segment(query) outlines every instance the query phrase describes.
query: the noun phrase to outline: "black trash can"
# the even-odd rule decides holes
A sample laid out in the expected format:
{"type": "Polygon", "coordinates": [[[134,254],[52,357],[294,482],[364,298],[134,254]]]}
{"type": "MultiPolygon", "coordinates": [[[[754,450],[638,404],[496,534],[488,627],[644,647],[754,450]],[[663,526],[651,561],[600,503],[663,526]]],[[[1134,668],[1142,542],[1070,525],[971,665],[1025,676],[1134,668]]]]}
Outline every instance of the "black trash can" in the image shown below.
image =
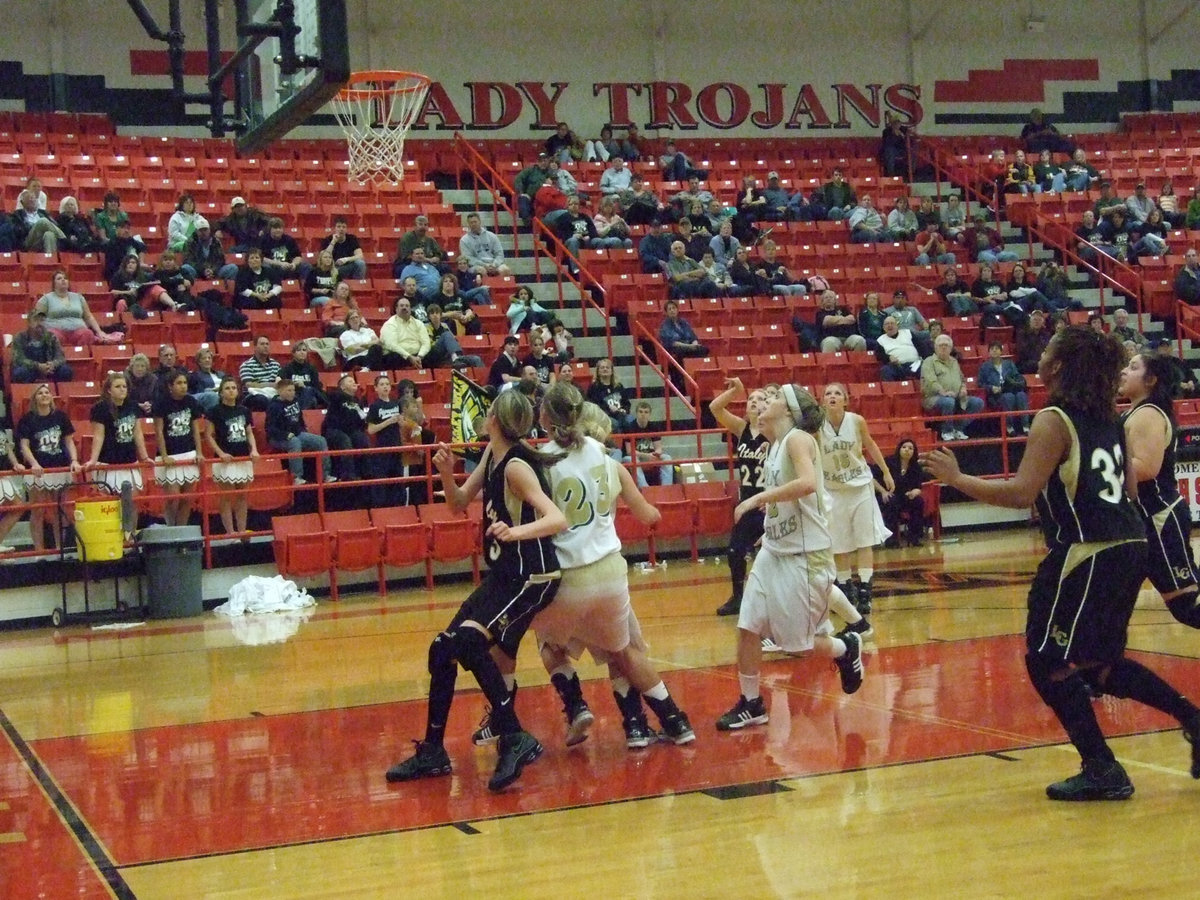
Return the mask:
{"type": "Polygon", "coordinates": [[[203,541],[199,526],[152,527],[141,531],[138,542],[144,557],[147,580],[149,616],[153,618],[176,618],[200,615],[203,611],[201,579],[203,541]]]}

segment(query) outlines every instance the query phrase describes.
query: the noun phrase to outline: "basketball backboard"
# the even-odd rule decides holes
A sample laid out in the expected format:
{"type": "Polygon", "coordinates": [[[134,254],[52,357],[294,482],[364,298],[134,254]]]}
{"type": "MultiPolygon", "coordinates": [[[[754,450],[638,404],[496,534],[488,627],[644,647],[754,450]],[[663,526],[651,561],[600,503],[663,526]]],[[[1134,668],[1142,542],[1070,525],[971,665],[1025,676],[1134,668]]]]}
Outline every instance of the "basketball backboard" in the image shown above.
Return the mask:
{"type": "Polygon", "coordinates": [[[239,152],[257,152],[301,124],[323,106],[346,82],[350,74],[345,0],[252,0],[248,5],[248,22],[239,29],[239,42],[244,43],[253,36],[269,33],[237,66],[235,80],[242,122],[236,141],[239,152]],[[287,27],[289,14],[295,27],[287,27]],[[295,36],[290,42],[287,36],[289,32],[295,36]]]}

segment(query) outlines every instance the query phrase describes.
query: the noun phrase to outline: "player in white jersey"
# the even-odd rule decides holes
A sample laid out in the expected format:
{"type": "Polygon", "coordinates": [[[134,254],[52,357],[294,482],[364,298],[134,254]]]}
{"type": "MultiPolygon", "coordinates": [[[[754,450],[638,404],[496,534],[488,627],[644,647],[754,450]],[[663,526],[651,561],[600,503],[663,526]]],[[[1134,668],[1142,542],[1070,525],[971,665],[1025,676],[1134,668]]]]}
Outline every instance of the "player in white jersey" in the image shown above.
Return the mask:
{"type": "Polygon", "coordinates": [[[825,421],[817,435],[821,446],[825,486],[831,494],[833,503],[827,514],[837,569],[837,583],[862,614],[870,615],[873,573],[873,547],[891,536],[883,521],[873,490],[873,479],[867,460],[868,456],[881,470],[886,490],[895,491],[894,481],[882,453],[871,436],[866,421],[862,416],[848,411],[849,394],[844,384],[830,383],[824,390],[825,421]],[[851,581],[854,570],[860,578],[857,584],[851,581]]]}
{"type": "MultiPolygon", "coordinates": [[[[661,514],[644,499],[628,471],[610,456],[603,443],[585,432],[593,426],[581,421],[600,422],[608,429],[610,419],[599,407],[585,402],[575,386],[562,382],[551,387],[542,401],[541,425],[552,441],[543,449],[549,454],[567,454],[548,470],[552,499],[567,519],[568,527],[556,537],[555,546],[563,576],[555,602],[541,611],[533,622],[544,664],[563,702],[567,726],[567,746],[585,741],[594,717],[583,697],[580,681],[570,659],[587,649],[598,662],[607,662],[629,749],[646,747],[656,738],[646,722],[642,697],[655,713],[667,738],[677,744],[689,743],[696,737],[685,713],[677,708],[660,676],[646,656],[646,647],[630,602],[627,569],[614,523],[618,496],[644,525],[656,524],[661,514]]],[[[487,723],[476,734],[476,741],[482,743],[487,723]]]]}
{"type": "Polygon", "coordinates": [[[862,684],[861,638],[849,629],[832,636],[829,621],[829,598],[834,576],[832,544],[826,518],[820,450],[813,436],[824,420],[823,410],[806,390],[788,384],[759,414],[759,429],[771,442],[764,468],[766,489],[737,505],[735,520],[756,508],[765,509],[763,544],[749,575],[738,620],[738,675],[741,692],[737,704],[717,720],[718,730],[732,730],[769,721],[759,689],[762,638],[771,637],[785,652],[802,653],[811,650],[835,659],[845,693],[854,693],[862,684]]]}

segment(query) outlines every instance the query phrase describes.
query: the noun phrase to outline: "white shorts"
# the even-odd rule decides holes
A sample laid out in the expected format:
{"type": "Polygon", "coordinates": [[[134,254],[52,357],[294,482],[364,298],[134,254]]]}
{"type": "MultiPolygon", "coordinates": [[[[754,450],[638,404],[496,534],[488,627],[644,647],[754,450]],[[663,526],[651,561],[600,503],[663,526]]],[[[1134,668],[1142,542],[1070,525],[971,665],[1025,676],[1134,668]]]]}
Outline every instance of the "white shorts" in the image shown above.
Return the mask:
{"type": "Polygon", "coordinates": [[[28,474],[24,476],[27,487],[48,491],[60,491],[71,485],[74,481],[74,474],[68,471],[60,472],[45,472],[40,476],[28,474]]]}
{"type": "Polygon", "coordinates": [[[127,468],[114,466],[98,470],[99,479],[115,493],[119,493],[124,483],[131,483],[134,489],[139,491],[144,488],[141,470],[135,467],[127,468]]]}
{"type": "Polygon", "coordinates": [[[213,478],[215,482],[227,485],[243,485],[251,483],[254,479],[254,470],[252,460],[246,459],[229,462],[218,462],[213,464],[213,478]]]}
{"type": "Polygon", "coordinates": [[[763,547],[757,555],[747,579],[738,620],[738,628],[772,639],[786,652],[798,653],[811,650],[815,634],[829,632],[829,592],[835,577],[833,551],[828,549],[801,554],[777,554],[763,547]]]}
{"type": "Polygon", "coordinates": [[[196,455],[195,450],[183,453],[175,454],[170,457],[176,462],[172,465],[156,465],[154,471],[156,482],[160,484],[173,485],[190,485],[199,482],[200,478],[199,466],[195,463],[196,455]]]}
{"type": "Polygon", "coordinates": [[[882,543],[891,536],[890,530],[886,528],[871,484],[861,486],[828,490],[833,502],[827,517],[834,552],[838,554],[849,553],[861,548],[874,546],[882,543]]]}
{"type": "Polygon", "coordinates": [[[590,564],[570,569],[563,569],[559,588],[554,600],[534,618],[533,627],[540,643],[547,643],[566,648],[573,657],[578,658],[586,647],[599,662],[607,662],[607,654],[620,652],[630,644],[635,630],[640,645],[644,648],[640,630],[633,613],[629,596],[627,563],[618,551],[590,564]]]}
{"type": "Polygon", "coordinates": [[[0,503],[5,503],[17,501],[23,501],[25,498],[25,481],[23,477],[19,475],[8,475],[4,476],[0,476],[0,503]]]}

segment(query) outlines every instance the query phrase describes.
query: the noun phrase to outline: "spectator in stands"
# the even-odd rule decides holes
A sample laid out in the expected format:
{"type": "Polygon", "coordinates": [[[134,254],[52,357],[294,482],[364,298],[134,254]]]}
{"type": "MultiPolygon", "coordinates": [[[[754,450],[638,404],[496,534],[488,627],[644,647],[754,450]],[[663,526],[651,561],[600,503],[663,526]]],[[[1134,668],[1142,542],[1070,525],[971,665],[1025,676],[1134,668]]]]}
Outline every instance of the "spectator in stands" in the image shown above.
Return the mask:
{"type": "Polygon", "coordinates": [[[169,395],[173,379],[178,375],[189,376],[186,366],[180,365],[178,361],[178,353],[176,347],[168,342],[159,346],[157,356],[157,364],[152,371],[157,381],[159,388],[158,400],[169,395]]]}
{"type": "Polygon", "coordinates": [[[1126,214],[1126,205],[1114,192],[1110,181],[1105,180],[1100,183],[1098,197],[1093,207],[1093,211],[1097,222],[1102,223],[1107,220],[1111,221],[1112,216],[1119,211],[1124,215],[1126,214]]]}
{"type": "Polygon", "coordinates": [[[511,269],[506,264],[502,245],[496,235],[482,226],[479,212],[470,212],[467,217],[467,230],[460,239],[459,254],[460,261],[465,259],[471,271],[481,276],[506,276],[511,274],[511,269]]]}
{"type": "Polygon", "coordinates": [[[179,255],[174,251],[168,249],[163,251],[160,255],[155,274],[167,296],[173,301],[176,309],[191,309],[195,299],[191,293],[192,282],[180,268],[179,255]]]}
{"type": "Polygon", "coordinates": [[[942,223],[942,218],[940,213],[934,203],[934,199],[932,195],[923,195],[920,200],[919,206],[915,213],[919,229],[923,232],[927,227],[931,220],[937,228],[941,231],[942,223]]]}
{"type": "Polygon", "coordinates": [[[632,172],[625,164],[624,159],[619,155],[613,155],[608,160],[609,164],[601,176],[599,187],[602,194],[606,196],[615,196],[630,188],[632,181],[632,172]]]}
{"type": "Polygon", "coordinates": [[[1094,266],[1099,266],[1099,257],[1100,253],[1116,258],[1116,248],[1107,242],[1104,230],[1097,226],[1095,213],[1091,210],[1084,210],[1080,226],[1075,229],[1076,243],[1076,252],[1082,260],[1094,266]]]}
{"type": "MultiPolygon", "coordinates": [[[[744,280],[745,287],[735,286],[728,268],[716,263],[711,249],[705,245],[699,259],[699,264],[704,273],[718,288],[717,296],[749,296],[753,291],[752,287],[754,280],[747,266],[746,270],[747,276],[744,280]]],[[[689,252],[688,257],[694,258],[689,252]]]]}
{"type": "Polygon", "coordinates": [[[887,215],[887,230],[891,235],[891,239],[897,241],[910,241],[915,240],[920,227],[915,213],[911,210],[908,198],[904,195],[897,197],[894,208],[887,215]]]}
{"type": "Polygon", "coordinates": [[[318,253],[316,264],[309,269],[303,284],[303,290],[307,304],[311,307],[319,307],[329,302],[339,281],[338,272],[334,265],[334,258],[332,250],[324,249],[318,253]]]}
{"type": "Polygon", "coordinates": [[[962,241],[966,248],[971,262],[994,264],[998,262],[1008,262],[1015,261],[1019,258],[1016,252],[1004,249],[1005,245],[998,231],[988,223],[985,215],[976,213],[973,225],[963,233],[962,241]]]}
{"type": "Polygon", "coordinates": [[[544,151],[548,157],[555,160],[564,165],[582,159],[585,150],[583,141],[571,130],[566,122],[561,121],[557,123],[555,132],[548,137],[544,144],[544,151]]]}
{"type": "Polygon", "coordinates": [[[616,376],[612,359],[604,358],[597,362],[594,378],[586,393],[586,399],[601,408],[610,418],[614,433],[630,432],[635,419],[630,410],[630,405],[626,390],[616,376]]]}
{"type": "MultiPolygon", "coordinates": [[[[767,221],[784,221],[789,218],[788,209],[791,198],[786,189],[782,187],[780,176],[777,171],[770,171],[767,176],[767,186],[760,192],[765,202],[761,212],[760,219],[767,221]]],[[[811,208],[805,203],[806,211],[811,213],[811,208]]],[[[810,221],[813,219],[809,218],[801,220],[810,221]]]]}
{"type": "MultiPolygon", "coordinates": [[[[366,426],[367,408],[358,400],[358,387],[354,374],[345,374],[338,381],[336,387],[329,395],[330,404],[322,428],[322,434],[330,449],[337,451],[362,450],[369,448],[370,444],[366,426]]],[[[354,455],[346,453],[337,453],[338,480],[351,481],[360,480],[360,468],[364,468],[364,455],[354,455]]]]}
{"type": "Polygon", "coordinates": [[[1135,240],[1132,248],[1134,260],[1143,255],[1158,257],[1169,253],[1169,246],[1167,241],[1168,231],[1167,225],[1164,221],[1162,211],[1157,208],[1152,209],[1146,221],[1138,225],[1131,225],[1131,229],[1134,233],[1135,240]],[[1140,239],[1136,238],[1140,233],[1140,239]]]}
{"type": "Polygon", "coordinates": [[[24,189],[30,191],[37,198],[37,208],[44,211],[48,210],[48,198],[38,177],[32,176],[27,181],[24,189]]]}
{"type": "Polygon", "coordinates": [[[482,335],[482,324],[472,307],[474,302],[459,291],[457,279],[454,274],[446,274],[441,276],[439,293],[433,299],[440,307],[443,317],[459,334],[482,335]]]}
{"type": "Polygon", "coordinates": [[[686,154],[679,150],[673,140],[667,140],[663,153],[659,158],[659,166],[664,178],[670,180],[683,181],[692,177],[707,178],[707,172],[696,167],[686,154]]]}
{"type": "Polygon", "coordinates": [[[618,194],[618,199],[624,219],[631,225],[647,225],[658,216],[664,205],[657,195],[646,185],[641,175],[633,172],[629,189],[618,194]]]}
{"type": "Polygon", "coordinates": [[[607,162],[616,156],[623,156],[620,142],[614,139],[612,125],[606,124],[601,128],[599,138],[586,141],[585,146],[584,161],[592,161],[607,162]]]}
{"type": "Polygon", "coordinates": [[[1174,280],[1174,292],[1177,299],[1192,305],[1200,305],[1200,257],[1196,248],[1192,247],[1185,252],[1185,265],[1181,267],[1174,280]]]}
{"type": "Polygon", "coordinates": [[[1124,206],[1120,204],[1119,208],[1114,209],[1108,218],[1100,222],[1098,227],[1101,235],[1103,244],[1113,248],[1115,258],[1122,261],[1130,260],[1134,253],[1133,249],[1135,242],[1127,220],[1124,206]]]}
{"type": "Polygon", "coordinates": [[[886,112],[879,153],[879,157],[884,176],[901,176],[906,174],[909,162],[908,157],[908,137],[909,127],[903,123],[898,116],[889,111],[886,112]]]}
{"type": "Polygon", "coordinates": [[[42,252],[53,254],[57,252],[59,242],[65,238],[63,231],[48,214],[37,206],[37,195],[25,189],[18,197],[18,207],[10,218],[16,244],[19,249],[42,252]]]}
{"type": "Polygon", "coordinates": [[[1052,308],[1048,300],[1034,285],[1030,284],[1029,274],[1024,265],[1018,262],[1012,267],[1005,289],[1009,299],[1017,302],[1026,313],[1037,307],[1049,310],[1052,308]]]}
{"type": "Polygon", "coordinates": [[[523,366],[534,369],[537,374],[539,384],[547,388],[556,382],[555,369],[557,360],[551,353],[547,352],[545,340],[540,332],[531,332],[529,339],[530,347],[529,355],[522,362],[523,366]]]}
{"type": "Polygon", "coordinates": [[[992,266],[985,263],[980,265],[978,277],[971,287],[971,295],[977,304],[978,310],[983,316],[983,325],[998,325],[1004,322],[1015,326],[1025,323],[1027,314],[1018,301],[1010,296],[1001,283],[995,279],[992,266]]]}
{"type": "MultiPolygon", "coordinates": [[[[952,354],[953,342],[949,335],[941,334],[934,343],[934,355],[925,359],[921,366],[922,405],[926,411],[941,416],[954,416],[959,409],[971,415],[983,410],[984,402],[980,398],[968,394],[966,382],[958,361],[952,354]]],[[[962,419],[954,422],[946,421],[939,424],[941,440],[946,441],[970,439],[965,431],[971,425],[972,419],[962,419]]]]}
{"type": "Polygon", "coordinates": [[[868,349],[873,351],[877,350],[879,337],[884,334],[884,321],[888,316],[881,306],[880,297],[878,291],[868,291],[864,296],[864,307],[858,312],[857,325],[858,333],[864,337],[868,349]]]}
{"type": "Polygon", "coordinates": [[[943,234],[948,241],[959,242],[967,227],[966,221],[965,210],[958,195],[952,194],[947,197],[945,208],[941,213],[941,225],[943,234]]]}
{"type": "Polygon", "coordinates": [[[1065,186],[1067,190],[1076,191],[1087,191],[1091,185],[1100,180],[1099,172],[1087,162],[1086,151],[1082,148],[1078,148],[1073,152],[1071,161],[1067,165],[1065,171],[1065,186]]]}
{"type": "Polygon", "coordinates": [[[761,257],[753,266],[755,274],[766,281],[770,286],[767,293],[789,296],[803,296],[807,294],[807,286],[795,279],[790,271],[777,257],[778,247],[774,241],[767,239],[760,244],[761,257]]]}
{"type": "Polygon", "coordinates": [[[1041,191],[1037,181],[1034,169],[1027,161],[1024,150],[1017,149],[1014,155],[1013,161],[1008,164],[1003,186],[1004,193],[1028,195],[1041,191]]]}
{"type": "Polygon", "coordinates": [[[571,171],[552,159],[550,166],[550,174],[561,192],[568,198],[578,195],[582,201],[586,201],[587,196],[579,191],[578,183],[571,171]]]}
{"type": "Polygon", "coordinates": [[[528,166],[518,173],[514,180],[514,190],[517,195],[516,200],[518,208],[518,213],[523,222],[527,222],[532,218],[534,211],[534,198],[539,189],[549,176],[550,157],[542,152],[534,164],[528,166]]]}
{"type": "Polygon", "coordinates": [[[98,341],[104,342],[109,339],[92,314],[85,299],[81,294],[70,291],[70,280],[65,270],[59,269],[52,273],[52,289],[36,301],[35,310],[46,314],[46,328],[56,336],[64,346],[86,346],[98,341]]]}
{"type": "Polygon", "coordinates": [[[322,408],[327,406],[327,399],[320,381],[319,372],[310,360],[307,341],[299,341],[292,347],[290,360],[280,368],[279,377],[296,385],[297,397],[302,409],[322,408]]]}
{"type": "Polygon", "coordinates": [[[311,265],[305,261],[298,245],[293,237],[285,232],[283,219],[273,215],[267,221],[267,228],[259,242],[264,267],[276,273],[282,281],[296,279],[302,284],[306,281],[311,265]]]}
{"type": "Polygon", "coordinates": [[[666,266],[666,272],[670,285],[670,295],[675,298],[700,297],[717,297],[718,288],[696,261],[686,256],[684,244],[677,240],[670,245],[670,256],[666,266]]]}
{"type": "Polygon", "coordinates": [[[787,206],[787,218],[797,221],[818,221],[826,219],[828,215],[828,210],[825,204],[822,188],[818,188],[809,195],[805,195],[802,185],[789,198],[787,206]]]}
{"type": "Polygon", "coordinates": [[[105,258],[104,269],[104,278],[111,281],[126,259],[130,256],[138,257],[147,251],[147,246],[131,234],[131,224],[127,221],[118,223],[115,238],[103,245],[105,258]]]}
{"type": "Polygon", "coordinates": [[[711,235],[696,233],[690,217],[684,216],[676,223],[676,231],[673,239],[684,242],[686,255],[693,259],[702,260],[702,256],[706,253],[713,254],[710,247],[711,235]]]}
{"type": "Polygon", "coordinates": [[[638,253],[642,263],[642,272],[647,273],[667,273],[668,263],[672,255],[672,246],[677,241],[672,241],[671,237],[663,232],[661,218],[656,217],[649,223],[647,232],[640,241],[638,247],[638,253]]]}
{"type": "Polygon", "coordinates": [[[635,420],[632,430],[640,436],[628,440],[628,447],[622,461],[628,463],[636,460],[637,464],[634,468],[635,480],[639,488],[644,489],[651,485],[671,486],[674,482],[674,473],[671,456],[664,452],[661,436],[647,434],[647,432],[661,430],[661,423],[650,423],[652,405],[649,400],[641,399],[634,403],[635,420]]]}
{"type": "Polygon", "coordinates": [[[247,254],[245,266],[239,269],[235,282],[234,297],[236,309],[247,310],[281,309],[282,304],[282,295],[283,289],[277,272],[264,266],[262,251],[256,247],[252,247],[247,254]]]}
{"type": "Polygon", "coordinates": [[[956,261],[956,255],[948,250],[946,243],[939,230],[939,226],[937,220],[928,220],[923,231],[919,232],[915,237],[918,254],[914,259],[914,265],[954,265],[956,261]]]}
{"type": "Polygon", "coordinates": [[[616,239],[621,242],[610,246],[632,249],[633,243],[628,223],[617,213],[615,199],[611,196],[605,196],[600,200],[598,213],[592,220],[600,240],[616,239]]]}
{"type": "MultiPolygon", "coordinates": [[[[328,453],[328,444],[326,438],[308,431],[303,414],[303,406],[297,398],[297,387],[293,381],[283,378],[277,383],[277,396],[270,401],[266,411],[265,430],[269,445],[279,453],[296,454],[304,452],[321,452],[327,454],[317,458],[322,466],[325,483],[338,481],[333,474],[332,461],[328,453]]],[[[299,486],[308,483],[304,477],[304,459],[294,455],[285,462],[292,476],[294,485],[299,486]]]]}
{"type": "Polygon", "coordinates": [[[398,243],[396,258],[393,262],[393,273],[395,277],[403,277],[399,274],[412,261],[413,251],[418,247],[422,248],[425,260],[440,269],[445,253],[437,242],[429,232],[429,221],[426,215],[420,214],[415,217],[413,229],[404,233],[398,243]]]}
{"type": "Polygon", "coordinates": [[[125,372],[126,379],[129,391],[128,398],[137,408],[141,416],[147,417],[152,414],[154,403],[158,393],[158,380],[150,368],[150,361],[145,353],[135,353],[131,359],[125,372]]]}
{"type": "Polygon", "coordinates": [[[855,243],[873,243],[892,240],[891,234],[885,226],[883,218],[878,211],[874,209],[872,198],[868,195],[864,195],[859,201],[858,205],[849,213],[848,224],[850,231],[850,240],[855,243]]]}
{"type": "Polygon", "coordinates": [[[1065,271],[1054,260],[1048,260],[1042,267],[1034,284],[1038,291],[1045,299],[1045,308],[1047,312],[1052,314],[1066,309],[1083,309],[1082,301],[1069,296],[1070,282],[1065,271]]]}
{"type": "Polygon", "coordinates": [[[1047,314],[1041,309],[1036,308],[1031,311],[1028,322],[1016,330],[1014,353],[1014,360],[1018,370],[1024,374],[1037,374],[1039,363],[1053,333],[1048,323],[1047,314]]]}
{"type": "Polygon", "coordinates": [[[1043,192],[1061,193],[1066,188],[1066,174],[1062,167],[1056,164],[1049,149],[1041,149],[1039,160],[1034,166],[1034,177],[1037,187],[1043,192]]]}
{"type": "Polygon", "coordinates": [[[660,325],[659,338],[665,349],[678,359],[687,358],[701,358],[709,355],[709,349],[700,342],[693,328],[687,321],[680,317],[678,305],[674,300],[667,300],[664,306],[665,317],[660,325]]]}
{"type": "Polygon", "coordinates": [[[152,271],[143,267],[139,256],[130,254],[124,257],[116,272],[110,278],[110,292],[113,299],[113,311],[123,313],[128,310],[137,319],[147,319],[147,311],[159,307],[174,310],[177,304],[168,294],[152,271]]]}
{"type": "Polygon", "coordinates": [[[209,222],[202,216],[197,218],[194,232],[185,249],[182,271],[193,283],[199,279],[207,280],[218,279],[228,281],[236,278],[238,271],[237,265],[233,263],[226,263],[221,241],[211,233],[209,222]]]}
{"type": "Polygon", "coordinates": [[[120,195],[110,190],[104,196],[101,208],[93,215],[92,220],[95,236],[100,243],[107,243],[116,238],[118,225],[123,222],[128,222],[128,215],[121,207],[120,195]]]}
{"type": "Polygon", "coordinates": [[[1151,348],[1160,356],[1167,360],[1172,369],[1174,377],[1172,394],[1177,397],[1192,398],[1200,396],[1200,383],[1197,379],[1192,367],[1175,352],[1179,347],[1178,343],[1173,347],[1170,339],[1161,338],[1151,342],[1151,348]]]}
{"type": "Polygon", "coordinates": [[[741,217],[748,225],[764,217],[768,204],[767,199],[759,189],[755,177],[751,174],[743,174],[742,179],[742,185],[738,193],[736,204],[737,215],[741,217]]]}
{"type": "Polygon", "coordinates": [[[426,260],[424,248],[420,245],[413,248],[411,260],[401,272],[401,279],[406,281],[410,278],[414,279],[417,287],[417,294],[422,302],[427,303],[436,298],[441,288],[441,274],[437,266],[426,260]]]}
{"type": "Polygon", "coordinates": [[[933,336],[931,332],[931,325],[916,306],[909,304],[907,293],[902,289],[896,289],[893,294],[891,306],[884,310],[885,314],[892,316],[897,320],[900,329],[909,331],[912,335],[915,346],[923,357],[933,354],[933,336]]]}
{"type": "Polygon", "coordinates": [[[1132,344],[1136,352],[1148,348],[1149,342],[1145,335],[1132,325],[1128,310],[1123,307],[1118,307],[1113,312],[1111,333],[1127,344],[1132,344]]]}
{"type": "Polygon", "coordinates": [[[222,380],[226,377],[226,373],[213,369],[214,354],[212,349],[207,346],[201,346],[195,353],[196,370],[189,373],[188,392],[199,403],[202,410],[206,413],[216,406],[219,401],[218,389],[222,380]]]}
{"type": "Polygon", "coordinates": [[[486,305],[493,305],[489,287],[483,284],[483,276],[472,270],[470,265],[466,258],[459,256],[455,262],[453,274],[456,279],[458,291],[466,297],[471,303],[486,305]]]}
{"type": "Polygon", "coordinates": [[[257,246],[267,225],[267,216],[262,211],[248,205],[243,197],[238,196],[231,199],[231,212],[216,224],[216,236],[224,242],[228,241],[232,253],[244,253],[257,246]]]}
{"type": "Polygon", "coordinates": [[[1156,209],[1155,201],[1147,195],[1146,184],[1138,181],[1134,194],[1126,198],[1125,203],[1129,221],[1133,224],[1142,224],[1146,222],[1151,212],[1156,209]]]}
{"type": "Polygon", "coordinates": [[[87,253],[95,250],[100,246],[94,237],[90,223],[85,216],[80,213],[77,200],[72,196],[66,196],[61,201],[56,223],[63,235],[58,244],[58,252],[87,253]]]}
{"type": "MultiPolygon", "coordinates": [[[[988,348],[989,357],[980,367],[977,380],[980,387],[984,390],[986,407],[991,411],[1020,412],[1029,410],[1029,400],[1025,380],[1013,360],[1004,358],[1004,344],[999,341],[991,341],[988,348]]],[[[1030,416],[1009,416],[1004,419],[1007,435],[1014,436],[1018,430],[1025,434],[1029,432],[1030,416]]]]}
{"type": "Polygon", "coordinates": [[[510,333],[515,335],[522,331],[527,331],[536,325],[545,325],[552,315],[536,301],[530,288],[522,285],[516,291],[510,300],[510,305],[506,313],[509,324],[510,333]]]}
{"type": "Polygon", "coordinates": [[[692,201],[685,217],[691,222],[694,235],[710,240],[719,231],[719,221],[715,222],[708,214],[704,203],[698,199],[692,201]]]}
{"type": "Polygon", "coordinates": [[[818,308],[815,314],[815,323],[821,351],[826,353],[844,350],[866,350],[866,341],[856,330],[857,320],[847,307],[838,305],[838,295],[832,290],[824,290],[821,295],[818,308]]]}
{"type": "MultiPolygon", "coordinates": [[[[440,339],[450,351],[450,365],[455,368],[482,367],[483,363],[479,356],[463,354],[456,335],[455,325],[446,323],[443,315],[444,311],[438,303],[431,303],[427,308],[428,318],[427,329],[430,338],[431,346],[437,346],[440,339]]],[[[443,357],[438,360],[439,365],[445,365],[447,360],[443,357]]]]}
{"type": "Polygon", "coordinates": [[[880,371],[881,379],[887,381],[903,381],[911,378],[919,373],[922,365],[922,356],[914,344],[912,331],[901,329],[895,316],[887,315],[883,321],[883,331],[877,340],[877,353],[886,360],[880,371]]]}
{"type": "Polygon", "coordinates": [[[319,306],[324,336],[330,338],[337,338],[345,326],[345,320],[349,311],[359,309],[357,301],[348,282],[338,282],[334,288],[333,293],[328,302],[319,306]]]}
{"type": "Polygon", "coordinates": [[[551,161],[547,173],[547,178],[537,190],[533,202],[533,208],[534,216],[539,219],[549,228],[553,229],[558,218],[566,214],[567,205],[570,198],[560,185],[558,174],[559,170],[556,162],[551,161]]]}
{"type": "Polygon", "coordinates": [[[270,356],[271,347],[269,338],[262,334],[255,339],[254,354],[240,365],[238,379],[245,393],[244,405],[254,411],[265,411],[269,402],[276,394],[276,385],[280,377],[281,365],[270,356]]]}
{"type": "Polygon", "coordinates": [[[649,150],[641,136],[636,124],[630,123],[626,129],[626,134],[620,143],[621,154],[628,162],[635,162],[646,156],[649,150]]]}
{"type": "Polygon", "coordinates": [[[501,354],[497,358],[490,367],[488,382],[490,386],[499,390],[520,380],[525,365],[518,357],[519,339],[516,335],[510,335],[505,337],[501,354]]]}
{"type": "Polygon", "coordinates": [[[552,229],[557,237],[561,240],[573,258],[566,261],[571,274],[579,274],[578,260],[582,249],[587,248],[601,249],[624,245],[619,237],[600,238],[592,218],[581,211],[579,197],[571,197],[567,203],[566,213],[555,219],[552,229]]]}
{"type": "Polygon", "coordinates": [[[70,381],[73,376],[71,367],[67,364],[61,344],[57,336],[46,328],[47,315],[45,311],[35,307],[28,315],[26,329],[13,337],[11,347],[11,383],[25,383],[70,381]]]}
{"type": "Polygon", "coordinates": [[[1156,202],[1164,218],[1173,229],[1183,227],[1186,217],[1180,201],[1175,193],[1172,178],[1165,178],[1156,202]]]}
{"type": "Polygon", "coordinates": [[[1072,145],[1070,141],[1062,137],[1058,131],[1046,118],[1040,109],[1034,107],[1029,114],[1029,119],[1022,128],[1020,138],[1029,153],[1051,152],[1072,153],[1072,145]]]}
{"type": "Polygon", "coordinates": [[[182,252],[186,247],[188,242],[195,230],[195,224],[200,215],[197,211],[193,196],[189,193],[183,193],[178,198],[175,210],[168,222],[167,229],[168,248],[174,250],[182,252]]]}
{"type": "Polygon", "coordinates": [[[977,306],[971,294],[971,287],[961,277],[957,269],[952,267],[947,267],[943,272],[943,282],[935,288],[935,292],[941,296],[946,306],[948,313],[953,316],[967,316],[974,315],[977,311],[977,306]]]}
{"type": "Polygon", "coordinates": [[[742,246],[738,239],[733,234],[733,222],[726,220],[719,225],[717,234],[709,241],[709,246],[713,253],[715,262],[720,266],[728,268],[733,261],[737,251],[742,246]]]}
{"type": "Polygon", "coordinates": [[[692,174],[687,180],[687,187],[676,194],[671,198],[671,202],[684,214],[691,212],[694,203],[698,201],[705,207],[714,199],[714,195],[706,189],[702,188],[700,177],[692,174]]]}
{"type": "Polygon", "coordinates": [[[345,327],[338,337],[343,363],[343,371],[354,371],[360,368],[375,370],[386,368],[382,359],[384,352],[381,342],[375,331],[366,324],[360,311],[356,309],[348,311],[345,321],[345,327]]]}
{"type": "Polygon", "coordinates": [[[347,219],[343,216],[336,216],[333,221],[333,231],[326,239],[320,249],[328,249],[334,254],[334,263],[341,279],[361,280],[367,278],[367,268],[363,250],[357,237],[349,232],[347,219]]]}
{"type": "MultiPolygon", "coordinates": [[[[732,260],[724,270],[731,286],[726,292],[731,296],[769,295],[771,291],[771,284],[752,270],[749,259],[749,249],[740,245],[735,252],[732,260]]],[[[714,261],[713,265],[714,271],[722,271],[720,264],[714,261]]],[[[706,255],[712,255],[710,250],[706,255]]],[[[720,287],[721,281],[716,281],[720,287]]]]}
{"type": "Polygon", "coordinates": [[[448,332],[444,332],[433,342],[424,322],[413,315],[412,302],[410,296],[402,296],[395,302],[395,314],[386,321],[380,331],[380,339],[385,353],[380,368],[387,369],[409,366],[417,368],[442,366],[455,363],[461,354],[461,348],[454,336],[448,332]]]}

